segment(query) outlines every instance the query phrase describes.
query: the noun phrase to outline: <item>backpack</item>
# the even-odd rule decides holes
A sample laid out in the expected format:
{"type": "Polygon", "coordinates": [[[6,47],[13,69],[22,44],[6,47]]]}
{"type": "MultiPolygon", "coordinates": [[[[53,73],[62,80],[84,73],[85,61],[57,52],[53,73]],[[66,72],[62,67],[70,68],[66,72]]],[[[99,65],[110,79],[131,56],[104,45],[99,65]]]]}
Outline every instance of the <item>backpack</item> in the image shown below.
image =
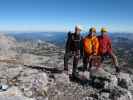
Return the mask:
{"type": "Polygon", "coordinates": [[[68,39],[67,37],[66,48],[66,50],[69,51],[74,51],[78,50],[82,51],[82,46],[83,48],[82,43],[82,37],[80,35],[78,39],[76,39],[75,34],[71,32],[68,32],[68,37],[67,35],[68,39]]]}

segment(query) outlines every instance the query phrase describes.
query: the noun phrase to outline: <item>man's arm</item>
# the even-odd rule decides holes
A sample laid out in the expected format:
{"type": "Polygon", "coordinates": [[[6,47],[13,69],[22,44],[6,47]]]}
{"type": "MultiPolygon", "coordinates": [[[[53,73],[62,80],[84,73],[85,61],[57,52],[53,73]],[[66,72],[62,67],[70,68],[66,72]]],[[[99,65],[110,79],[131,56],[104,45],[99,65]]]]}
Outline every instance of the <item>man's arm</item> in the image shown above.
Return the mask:
{"type": "Polygon", "coordinates": [[[80,47],[80,54],[82,58],[83,56],[83,37],[81,35],[80,47]]]}
{"type": "Polygon", "coordinates": [[[110,38],[108,38],[108,52],[112,52],[112,43],[110,38]]]}
{"type": "Polygon", "coordinates": [[[68,32],[68,33],[66,44],[65,49],[67,52],[70,48],[71,35],[71,32],[68,32]]]}

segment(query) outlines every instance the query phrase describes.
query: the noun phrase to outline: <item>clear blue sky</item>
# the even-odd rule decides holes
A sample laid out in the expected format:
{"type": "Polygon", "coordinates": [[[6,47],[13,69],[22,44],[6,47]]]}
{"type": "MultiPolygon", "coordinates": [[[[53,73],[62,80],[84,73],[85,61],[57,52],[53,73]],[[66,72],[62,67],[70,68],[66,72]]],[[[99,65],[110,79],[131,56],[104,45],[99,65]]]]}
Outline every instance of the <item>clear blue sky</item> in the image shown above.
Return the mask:
{"type": "Polygon", "coordinates": [[[124,32],[128,31],[129,32],[133,32],[133,0],[0,0],[0,31],[51,31],[65,31],[70,29],[71,30],[73,29],[75,24],[81,24],[85,31],[87,31],[91,26],[95,26],[98,30],[103,26],[107,27],[111,31],[124,32]]]}

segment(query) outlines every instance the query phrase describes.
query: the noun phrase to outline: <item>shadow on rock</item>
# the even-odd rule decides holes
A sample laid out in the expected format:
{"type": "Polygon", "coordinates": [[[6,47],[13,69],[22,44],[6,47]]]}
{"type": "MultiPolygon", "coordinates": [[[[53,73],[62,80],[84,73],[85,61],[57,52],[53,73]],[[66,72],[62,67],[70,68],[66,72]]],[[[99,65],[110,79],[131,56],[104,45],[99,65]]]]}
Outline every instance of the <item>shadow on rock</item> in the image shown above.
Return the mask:
{"type": "Polygon", "coordinates": [[[90,85],[91,83],[90,79],[89,78],[89,72],[78,72],[80,73],[76,73],[78,74],[74,76],[71,74],[69,75],[70,81],[76,82],[84,86],[85,85],[90,85]]]}

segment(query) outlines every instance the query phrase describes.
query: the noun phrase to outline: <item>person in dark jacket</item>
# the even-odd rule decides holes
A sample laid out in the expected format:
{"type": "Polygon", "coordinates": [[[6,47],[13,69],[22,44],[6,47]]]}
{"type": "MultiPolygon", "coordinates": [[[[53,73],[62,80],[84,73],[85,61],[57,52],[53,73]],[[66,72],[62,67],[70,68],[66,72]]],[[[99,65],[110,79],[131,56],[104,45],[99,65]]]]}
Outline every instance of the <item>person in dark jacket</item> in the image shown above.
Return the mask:
{"type": "Polygon", "coordinates": [[[78,62],[80,58],[80,54],[81,56],[83,51],[82,50],[82,36],[80,35],[81,29],[81,27],[80,26],[76,26],[75,28],[75,32],[73,33],[69,32],[68,35],[68,36],[65,49],[64,62],[64,70],[67,71],[68,71],[68,62],[71,57],[73,57],[73,67],[72,76],[76,76],[77,74],[77,68],[78,62]]]}
{"type": "Polygon", "coordinates": [[[106,28],[102,28],[101,30],[101,34],[102,35],[98,36],[99,44],[99,55],[104,59],[105,56],[110,56],[112,59],[116,69],[116,72],[120,72],[120,70],[117,58],[112,49],[112,45],[110,37],[108,36],[108,32],[106,28]]]}

